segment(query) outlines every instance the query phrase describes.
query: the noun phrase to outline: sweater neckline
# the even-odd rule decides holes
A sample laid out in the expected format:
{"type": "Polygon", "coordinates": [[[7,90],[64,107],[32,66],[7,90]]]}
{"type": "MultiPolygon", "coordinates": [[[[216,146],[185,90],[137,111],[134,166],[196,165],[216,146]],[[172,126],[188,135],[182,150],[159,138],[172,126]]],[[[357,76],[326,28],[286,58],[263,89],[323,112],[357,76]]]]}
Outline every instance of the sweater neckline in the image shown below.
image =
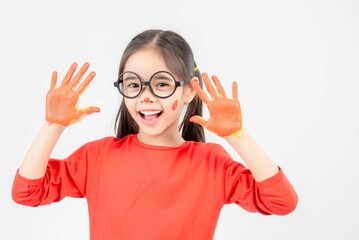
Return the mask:
{"type": "Polygon", "coordinates": [[[173,150],[183,148],[190,144],[190,141],[186,141],[180,145],[178,146],[164,146],[152,145],[141,142],[137,137],[137,134],[132,134],[132,136],[131,137],[133,142],[137,145],[143,148],[145,148],[155,150],[173,150]]]}

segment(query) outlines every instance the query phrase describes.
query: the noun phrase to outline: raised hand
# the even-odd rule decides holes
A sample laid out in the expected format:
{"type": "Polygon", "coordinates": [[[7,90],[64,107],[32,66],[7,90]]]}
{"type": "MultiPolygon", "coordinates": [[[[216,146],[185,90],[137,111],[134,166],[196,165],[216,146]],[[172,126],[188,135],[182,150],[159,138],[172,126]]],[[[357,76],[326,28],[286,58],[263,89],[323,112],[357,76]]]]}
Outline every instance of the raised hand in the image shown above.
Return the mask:
{"type": "Polygon", "coordinates": [[[52,75],[51,85],[50,89],[47,94],[46,105],[46,118],[47,122],[51,123],[55,123],[64,126],[68,126],[74,123],[79,121],[86,116],[95,112],[99,112],[101,110],[97,107],[93,107],[93,106],[81,109],[78,108],[78,101],[80,96],[85,90],[90,83],[92,81],[96,74],[92,71],[81,84],[79,84],[82,78],[88,69],[90,64],[86,63],[83,65],[77,74],[73,77],[77,67],[77,63],[73,63],[69,69],[62,82],[60,86],[56,88],[57,78],[57,73],[55,70],[52,75]]]}
{"type": "Polygon", "coordinates": [[[233,90],[232,88],[233,99],[228,98],[217,76],[212,76],[212,79],[217,89],[215,89],[206,73],[202,73],[202,78],[211,97],[211,100],[204,92],[199,85],[197,81],[193,81],[192,85],[201,99],[207,106],[209,110],[210,115],[210,119],[204,119],[199,116],[194,116],[190,118],[190,121],[199,124],[203,126],[210,131],[220,136],[228,136],[235,133],[242,128],[242,124],[241,109],[240,104],[238,100],[238,94],[237,83],[233,81],[233,90]]]}

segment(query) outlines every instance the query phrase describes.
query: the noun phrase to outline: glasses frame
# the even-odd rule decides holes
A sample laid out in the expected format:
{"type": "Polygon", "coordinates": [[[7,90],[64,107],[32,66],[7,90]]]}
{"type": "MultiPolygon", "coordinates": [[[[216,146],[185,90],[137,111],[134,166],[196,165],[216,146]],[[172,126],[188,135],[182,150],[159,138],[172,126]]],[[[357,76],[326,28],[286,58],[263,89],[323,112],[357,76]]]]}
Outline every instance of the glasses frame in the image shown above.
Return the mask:
{"type": "Polygon", "coordinates": [[[158,71],[153,74],[150,78],[149,81],[144,82],[142,78],[136,73],[131,71],[127,71],[120,74],[117,81],[115,82],[114,83],[114,87],[116,87],[118,89],[122,96],[127,98],[132,99],[137,97],[143,92],[144,88],[144,87],[148,86],[152,94],[157,97],[163,99],[171,97],[176,91],[178,87],[183,86],[185,82],[184,80],[178,81],[176,81],[175,77],[170,73],[166,71],[158,71]],[[159,73],[165,73],[170,75],[173,79],[175,83],[175,87],[172,93],[169,95],[165,97],[156,95],[151,85],[151,82],[154,76],[159,73]],[[136,75],[140,81],[141,85],[141,89],[138,93],[138,94],[132,97],[127,96],[121,91],[120,84],[124,81],[119,79],[126,73],[130,73],[136,75]]]}

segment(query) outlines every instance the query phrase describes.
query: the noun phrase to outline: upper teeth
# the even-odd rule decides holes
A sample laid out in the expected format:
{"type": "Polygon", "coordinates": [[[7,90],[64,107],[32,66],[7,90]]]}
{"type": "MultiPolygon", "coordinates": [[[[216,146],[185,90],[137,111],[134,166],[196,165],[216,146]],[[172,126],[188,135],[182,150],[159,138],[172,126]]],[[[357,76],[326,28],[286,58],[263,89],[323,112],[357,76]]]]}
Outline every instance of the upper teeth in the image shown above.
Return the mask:
{"type": "Polygon", "coordinates": [[[160,113],[162,111],[140,111],[141,114],[148,115],[152,115],[160,113]]]}

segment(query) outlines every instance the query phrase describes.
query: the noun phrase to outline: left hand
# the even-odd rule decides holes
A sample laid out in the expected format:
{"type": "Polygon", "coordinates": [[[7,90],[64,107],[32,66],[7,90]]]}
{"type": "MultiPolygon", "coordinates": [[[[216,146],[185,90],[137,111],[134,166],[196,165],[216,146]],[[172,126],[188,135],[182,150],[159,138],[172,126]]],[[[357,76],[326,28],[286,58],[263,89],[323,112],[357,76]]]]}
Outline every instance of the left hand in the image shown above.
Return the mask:
{"type": "Polygon", "coordinates": [[[242,125],[241,109],[240,104],[238,100],[238,94],[237,83],[233,81],[233,90],[232,88],[233,99],[228,98],[217,76],[212,76],[212,79],[217,89],[217,91],[210,81],[208,76],[206,73],[202,73],[202,78],[210,95],[212,99],[209,98],[200,87],[198,82],[194,81],[192,85],[200,98],[207,106],[209,110],[210,114],[210,118],[206,120],[199,116],[192,116],[189,121],[196,123],[201,125],[210,131],[222,137],[231,135],[241,129],[242,125]]]}

